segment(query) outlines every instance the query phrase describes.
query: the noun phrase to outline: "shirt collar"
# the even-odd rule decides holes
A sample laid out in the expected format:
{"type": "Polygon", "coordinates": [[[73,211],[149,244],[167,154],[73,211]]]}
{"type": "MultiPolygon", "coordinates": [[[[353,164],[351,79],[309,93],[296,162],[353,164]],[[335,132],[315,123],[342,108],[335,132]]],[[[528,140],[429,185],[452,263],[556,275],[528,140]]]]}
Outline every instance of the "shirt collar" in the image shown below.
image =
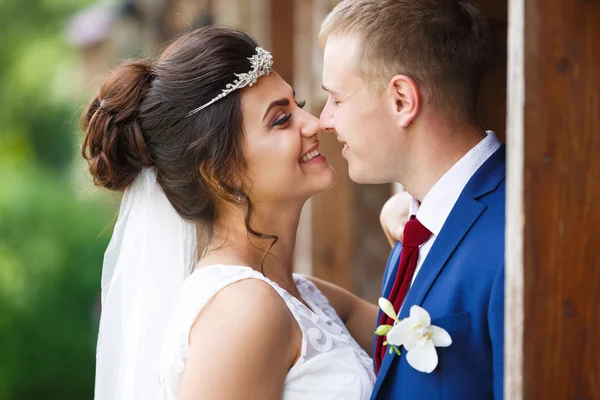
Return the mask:
{"type": "Polygon", "coordinates": [[[410,215],[415,215],[420,222],[436,236],[439,234],[455,204],[468,182],[475,173],[496,150],[500,147],[500,143],[493,131],[486,131],[486,137],[482,140],[464,156],[448,171],[443,176],[431,189],[425,197],[422,203],[413,198],[410,205],[410,215]]]}

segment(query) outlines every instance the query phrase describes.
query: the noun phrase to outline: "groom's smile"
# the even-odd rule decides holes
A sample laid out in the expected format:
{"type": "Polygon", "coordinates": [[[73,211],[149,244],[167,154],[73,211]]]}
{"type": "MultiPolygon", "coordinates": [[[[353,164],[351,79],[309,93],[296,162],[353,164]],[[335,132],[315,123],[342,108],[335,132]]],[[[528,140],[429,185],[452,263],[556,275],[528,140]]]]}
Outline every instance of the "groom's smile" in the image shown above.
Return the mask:
{"type": "Polygon", "coordinates": [[[343,141],[342,142],[338,136],[338,141],[340,141],[343,145],[342,152],[342,156],[344,156],[348,153],[350,148],[349,147],[347,143],[343,141]]]}

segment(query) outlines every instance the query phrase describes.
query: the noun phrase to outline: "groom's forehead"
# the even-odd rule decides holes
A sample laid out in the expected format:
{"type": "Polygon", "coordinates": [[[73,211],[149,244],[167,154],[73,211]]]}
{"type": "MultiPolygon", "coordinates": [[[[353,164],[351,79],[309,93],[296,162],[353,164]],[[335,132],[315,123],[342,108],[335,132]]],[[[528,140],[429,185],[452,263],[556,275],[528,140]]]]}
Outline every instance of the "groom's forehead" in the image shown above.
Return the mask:
{"type": "Polygon", "coordinates": [[[329,39],[325,45],[324,52],[323,78],[326,85],[327,85],[327,80],[339,79],[340,75],[346,75],[351,74],[355,71],[355,67],[359,57],[358,46],[355,39],[348,37],[335,37],[329,39]]]}
{"type": "Polygon", "coordinates": [[[333,61],[334,64],[345,63],[354,63],[357,58],[358,60],[359,52],[359,39],[353,36],[344,35],[342,36],[334,36],[327,40],[324,50],[324,56],[326,61],[333,61]]]}

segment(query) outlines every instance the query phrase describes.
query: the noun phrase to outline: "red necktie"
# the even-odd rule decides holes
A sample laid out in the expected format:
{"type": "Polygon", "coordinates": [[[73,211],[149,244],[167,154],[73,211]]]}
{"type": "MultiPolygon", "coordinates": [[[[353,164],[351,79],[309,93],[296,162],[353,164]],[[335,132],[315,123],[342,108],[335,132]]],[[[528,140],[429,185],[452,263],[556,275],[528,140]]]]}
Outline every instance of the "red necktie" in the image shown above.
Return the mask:
{"type": "MultiPolygon", "coordinates": [[[[413,214],[405,226],[403,235],[402,250],[394,283],[389,295],[388,300],[394,305],[394,309],[399,313],[400,308],[402,305],[410,287],[416,269],[419,252],[419,247],[431,237],[431,232],[418,221],[413,214]]],[[[377,336],[376,345],[374,357],[376,373],[378,373],[387,348],[387,346],[383,346],[384,336],[377,336]]],[[[393,325],[394,321],[383,312],[378,325],[393,325]]]]}

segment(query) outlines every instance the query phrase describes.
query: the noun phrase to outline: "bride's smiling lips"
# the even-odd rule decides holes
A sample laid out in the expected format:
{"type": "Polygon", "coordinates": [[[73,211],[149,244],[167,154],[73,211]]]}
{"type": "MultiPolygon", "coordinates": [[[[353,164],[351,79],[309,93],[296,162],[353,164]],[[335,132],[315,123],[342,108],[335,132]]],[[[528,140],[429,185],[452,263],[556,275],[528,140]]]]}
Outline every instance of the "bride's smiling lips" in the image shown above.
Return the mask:
{"type": "Polygon", "coordinates": [[[326,157],[323,155],[321,155],[318,149],[320,143],[317,143],[305,152],[303,154],[299,159],[299,164],[314,164],[326,162],[326,157]]]}

